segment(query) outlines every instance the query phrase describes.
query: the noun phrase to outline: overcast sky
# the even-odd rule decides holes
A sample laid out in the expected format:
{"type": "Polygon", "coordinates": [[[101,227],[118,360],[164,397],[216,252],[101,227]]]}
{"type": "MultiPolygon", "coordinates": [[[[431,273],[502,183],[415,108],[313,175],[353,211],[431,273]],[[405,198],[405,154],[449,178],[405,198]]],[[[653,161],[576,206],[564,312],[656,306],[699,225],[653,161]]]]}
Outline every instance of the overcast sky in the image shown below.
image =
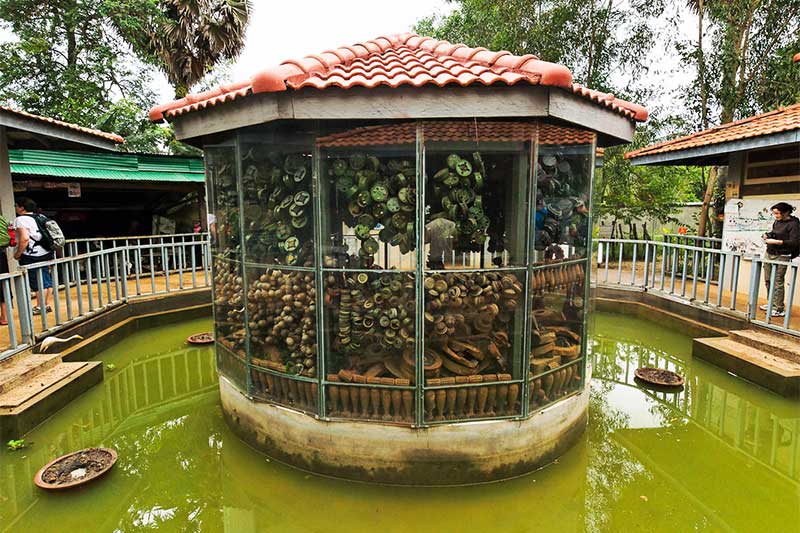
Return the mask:
{"type": "MultiPolygon", "coordinates": [[[[362,0],[291,0],[279,2],[267,0],[252,0],[253,9],[246,39],[245,49],[231,71],[231,82],[248,78],[258,71],[274,66],[287,59],[301,57],[344,45],[350,45],[383,35],[409,31],[418,20],[433,13],[449,12],[450,8],[445,0],[394,0],[390,1],[362,0]]],[[[172,99],[172,91],[161,76],[158,83],[159,91],[165,100],[172,99]]]]}
{"type": "MultiPolygon", "coordinates": [[[[247,79],[258,71],[274,66],[287,59],[301,57],[344,45],[349,45],[382,35],[409,31],[418,20],[434,13],[441,14],[450,12],[453,6],[444,0],[394,0],[390,1],[362,0],[330,0],[326,2],[315,0],[292,0],[281,2],[266,0],[252,0],[253,9],[244,51],[231,70],[229,82],[247,79]]],[[[647,76],[660,80],[661,94],[657,95],[654,101],[641,103],[650,106],[674,107],[673,92],[682,81],[682,75],[675,76],[676,59],[669,49],[671,44],[658,41],[650,55],[651,72],[647,76]]],[[[158,75],[156,85],[163,101],[173,100],[173,93],[163,76],[158,75]]],[[[619,85],[625,85],[624,74],[617,72],[619,85]]],[[[691,23],[682,29],[686,37],[693,27],[691,23]]]]}
{"type": "MultiPolygon", "coordinates": [[[[261,70],[277,65],[285,59],[301,57],[344,45],[349,45],[382,35],[409,31],[418,20],[435,13],[442,14],[450,12],[453,6],[444,0],[328,0],[292,0],[280,2],[265,0],[251,0],[253,6],[244,51],[230,70],[229,81],[245,80],[261,70]]],[[[658,41],[649,55],[647,62],[651,69],[647,76],[654,85],[661,88],[661,93],[649,102],[640,102],[649,107],[659,106],[673,108],[677,105],[675,90],[692,74],[683,71],[668,42],[658,41]]],[[[172,100],[174,93],[162,74],[156,72],[153,84],[161,102],[172,100]]],[[[683,38],[691,38],[695,29],[693,20],[678,25],[683,38]]],[[[13,34],[0,29],[0,41],[14,39],[13,34]]],[[[626,73],[617,72],[619,85],[624,85],[626,73]]],[[[660,22],[666,25],[666,18],[660,22]]]]}

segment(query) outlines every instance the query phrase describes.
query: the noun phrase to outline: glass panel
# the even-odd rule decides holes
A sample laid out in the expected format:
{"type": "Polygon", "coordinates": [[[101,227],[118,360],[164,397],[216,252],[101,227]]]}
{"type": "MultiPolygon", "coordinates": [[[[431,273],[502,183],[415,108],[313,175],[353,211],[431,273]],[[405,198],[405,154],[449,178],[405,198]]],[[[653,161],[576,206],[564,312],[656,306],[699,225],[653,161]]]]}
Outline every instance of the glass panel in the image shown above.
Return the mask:
{"type": "Polygon", "coordinates": [[[323,151],[321,174],[324,178],[322,190],[322,235],[328,238],[323,242],[324,266],[330,268],[392,268],[412,271],[415,267],[416,227],[416,177],[415,148],[413,142],[400,145],[364,146],[365,142],[385,143],[382,139],[393,139],[392,129],[401,126],[405,127],[407,137],[415,132],[415,126],[404,124],[351,129],[318,138],[318,144],[323,151]],[[363,130],[369,130],[370,136],[364,139],[363,130]]]}
{"type": "MultiPolygon", "coordinates": [[[[425,291],[425,364],[426,386],[436,386],[472,384],[520,379],[524,329],[524,288],[525,270],[497,272],[454,272],[426,274],[424,285],[425,291]]],[[[426,392],[426,422],[447,419],[513,415],[521,412],[517,397],[510,402],[491,406],[487,412],[464,407],[474,391],[470,389],[458,389],[455,397],[458,402],[441,411],[428,409],[432,397],[426,392]],[[428,418],[435,412],[434,419],[428,418]]],[[[519,387],[512,389],[518,395],[519,387]]]]}
{"type": "Polygon", "coordinates": [[[581,387],[582,365],[578,360],[582,355],[582,341],[584,333],[583,312],[584,303],[585,261],[575,261],[567,263],[556,263],[536,268],[533,272],[531,291],[533,295],[532,310],[532,332],[530,362],[531,385],[530,396],[532,407],[545,405],[581,387]]]}
{"type": "Polygon", "coordinates": [[[234,353],[225,345],[218,343],[216,344],[217,364],[218,372],[228,378],[242,392],[247,392],[247,366],[245,361],[240,354],[234,353]]]}
{"type": "Polygon", "coordinates": [[[239,262],[216,257],[213,262],[214,296],[215,336],[217,343],[223,345],[236,354],[242,359],[246,359],[244,318],[243,287],[242,268],[239,262]]]}
{"type": "Polygon", "coordinates": [[[328,272],[326,276],[325,285],[327,381],[343,385],[328,385],[326,391],[328,416],[410,424],[415,420],[414,394],[416,345],[415,340],[415,286],[413,274],[396,272],[373,273],[361,272],[328,272]]]}
{"type": "Polygon", "coordinates": [[[352,385],[336,385],[330,384],[326,387],[327,415],[333,418],[345,418],[412,424],[415,418],[414,390],[409,379],[389,377],[372,377],[366,378],[362,375],[340,370],[340,374],[328,374],[328,382],[352,383],[352,385]]]}
{"type": "Polygon", "coordinates": [[[526,260],[529,159],[531,141],[536,135],[536,124],[508,122],[425,122],[426,222],[425,233],[427,269],[482,268],[524,266],[526,260]]]}
{"type": "Polygon", "coordinates": [[[252,129],[240,135],[240,145],[246,261],[267,264],[313,266],[313,210],[311,154],[311,136],[295,125],[290,130],[285,126],[252,129]]]}
{"type": "MultiPolygon", "coordinates": [[[[586,256],[591,230],[589,223],[590,191],[594,161],[591,144],[574,145],[562,144],[544,144],[540,143],[538,147],[537,175],[537,193],[535,217],[534,249],[535,261],[560,260],[586,256]]],[[[567,128],[556,128],[549,126],[553,134],[548,138],[554,141],[561,137],[567,139],[566,132],[580,131],[567,128]]],[[[587,132],[582,132],[583,136],[592,135],[587,132]]]]}
{"type": "Polygon", "coordinates": [[[317,374],[316,301],[315,276],[313,272],[263,268],[250,266],[246,268],[248,289],[247,300],[249,343],[251,363],[274,371],[311,378],[315,378],[317,374]]]}
{"type": "Polygon", "coordinates": [[[510,374],[482,374],[484,375],[461,376],[445,378],[433,378],[426,380],[427,388],[424,395],[425,417],[426,422],[439,422],[451,420],[478,419],[517,415],[520,413],[521,383],[509,383],[510,374]],[[474,386],[465,386],[467,383],[474,386]]]}
{"type": "Polygon", "coordinates": [[[318,409],[318,385],[316,381],[305,380],[269,371],[275,370],[275,366],[264,367],[260,365],[271,362],[262,360],[254,360],[250,368],[252,383],[252,394],[256,398],[301,410],[311,414],[316,414],[318,409]]]}
{"type": "Polygon", "coordinates": [[[374,378],[404,379],[413,384],[415,375],[415,286],[413,274],[396,272],[375,273],[359,272],[328,272],[325,278],[325,306],[326,368],[329,380],[337,381],[330,376],[339,376],[338,380],[359,383],[368,383],[367,379],[374,378]]]}
{"type": "Polygon", "coordinates": [[[212,237],[211,245],[213,254],[232,259],[239,259],[240,246],[240,224],[239,219],[236,150],[235,144],[229,144],[206,147],[204,157],[207,179],[209,206],[209,227],[212,237]]]}

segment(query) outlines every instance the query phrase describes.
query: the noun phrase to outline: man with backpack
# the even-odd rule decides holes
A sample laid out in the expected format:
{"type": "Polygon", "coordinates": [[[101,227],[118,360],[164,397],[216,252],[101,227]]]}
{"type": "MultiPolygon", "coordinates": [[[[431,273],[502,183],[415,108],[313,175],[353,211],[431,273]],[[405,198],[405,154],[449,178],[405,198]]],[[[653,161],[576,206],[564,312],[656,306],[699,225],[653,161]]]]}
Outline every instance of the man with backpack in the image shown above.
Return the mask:
{"type": "MultiPolygon", "coordinates": [[[[19,262],[20,266],[26,266],[53,260],[55,247],[52,237],[46,226],[48,222],[47,218],[42,215],[34,213],[37,207],[35,202],[31,199],[26,197],[19,197],[15,203],[16,216],[14,223],[18,245],[14,256],[19,262]]],[[[37,295],[37,305],[33,309],[33,314],[42,314],[42,303],[39,299],[39,277],[38,273],[40,270],[44,294],[44,304],[45,312],[53,311],[50,303],[52,296],[52,282],[49,267],[29,269],[29,282],[31,290],[37,295]]]]}

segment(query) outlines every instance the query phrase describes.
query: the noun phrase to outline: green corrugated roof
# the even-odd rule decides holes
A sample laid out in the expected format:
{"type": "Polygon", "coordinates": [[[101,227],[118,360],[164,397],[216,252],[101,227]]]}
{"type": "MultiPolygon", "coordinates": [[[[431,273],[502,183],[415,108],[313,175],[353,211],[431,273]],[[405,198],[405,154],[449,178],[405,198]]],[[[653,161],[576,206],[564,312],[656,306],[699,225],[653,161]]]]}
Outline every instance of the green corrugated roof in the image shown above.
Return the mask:
{"type": "Polygon", "coordinates": [[[94,153],[63,151],[12,149],[9,154],[12,175],[29,175],[65,178],[139,181],[204,182],[204,168],[202,158],[119,153],[94,153]]]}

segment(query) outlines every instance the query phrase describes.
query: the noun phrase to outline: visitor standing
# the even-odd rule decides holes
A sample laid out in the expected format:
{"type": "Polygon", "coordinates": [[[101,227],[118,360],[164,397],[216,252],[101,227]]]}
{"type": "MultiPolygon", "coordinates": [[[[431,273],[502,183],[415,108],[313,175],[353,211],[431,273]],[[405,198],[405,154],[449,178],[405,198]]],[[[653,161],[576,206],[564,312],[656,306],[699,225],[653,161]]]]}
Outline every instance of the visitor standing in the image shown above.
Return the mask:
{"type": "MultiPolygon", "coordinates": [[[[17,215],[14,224],[18,245],[14,256],[22,267],[52,260],[54,256],[53,251],[42,245],[43,235],[36,218],[37,205],[32,199],[25,197],[20,197],[16,200],[15,207],[17,215]]],[[[36,295],[38,305],[33,308],[33,314],[40,314],[43,303],[47,313],[53,310],[50,305],[53,285],[48,266],[29,269],[29,284],[31,289],[36,295]],[[44,293],[44,302],[39,299],[39,276],[37,272],[41,272],[42,286],[44,293]]]]}
{"type": "MultiPolygon", "coordinates": [[[[774,292],[772,299],[772,316],[777,317],[785,316],[784,295],[785,276],[789,262],[800,254],[800,220],[792,214],[794,207],[785,202],[779,202],[770,208],[775,219],[771,232],[764,234],[764,240],[766,247],[766,259],[786,263],[778,265],[765,264],[764,277],[769,297],[770,283],[773,268],[775,269],[774,292]]],[[[762,304],[761,309],[766,311],[768,306],[762,304]]]]}

